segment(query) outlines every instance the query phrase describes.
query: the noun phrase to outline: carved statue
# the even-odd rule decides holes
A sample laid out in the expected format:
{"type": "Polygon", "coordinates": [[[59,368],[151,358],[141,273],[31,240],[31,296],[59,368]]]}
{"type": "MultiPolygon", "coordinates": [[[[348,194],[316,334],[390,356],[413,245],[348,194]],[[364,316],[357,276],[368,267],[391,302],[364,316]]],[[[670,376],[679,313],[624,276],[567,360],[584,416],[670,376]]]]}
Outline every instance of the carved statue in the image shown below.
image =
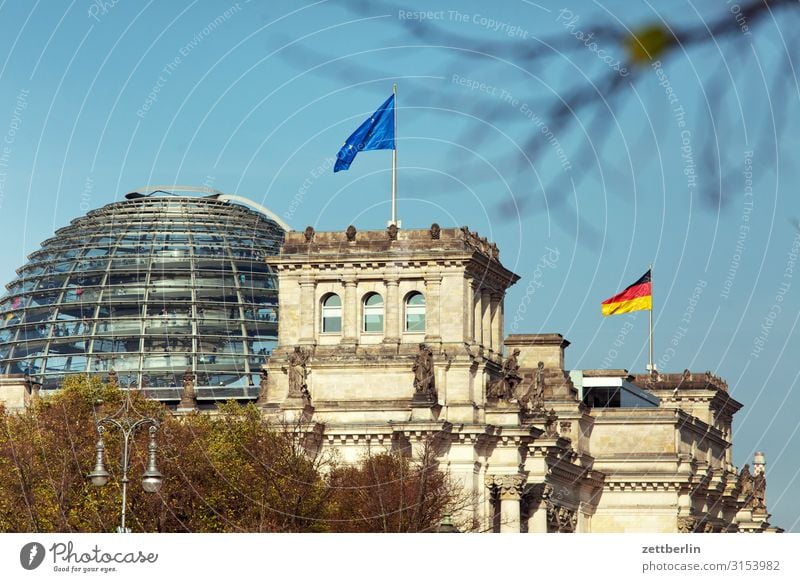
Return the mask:
{"type": "Polygon", "coordinates": [[[309,355],[304,349],[299,346],[295,346],[294,351],[288,356],[288,380],[289,386],[288,397],[302,397],[310,401],[310,395],[307,385],[307,363],[309,359],[309,355]]]}
{"type": "Polygon", "coordinates": [[[513,397],[517,386],[520,383],[521,379],[519,372],[520,367],[518,361],[518,357],[521,353],[519,349],[515,349],[512,354],[503,364],[503,376],[506,383],[509,397],[513,397]]]}
{"type": "Polygon", "coordinates": [[[749,469],[749,464],[746,464],[741,471],[737,480],[737,486],[740,491],[740,496],[744,497],[746,507],[749,503],[753,493],[753,479],[749,469]]]}
{"type": "Polygon", "coordinates": [[[397,225],[393,223],[387,228],[387,232],[389,239],[393,241],[398,239],[397,238],[398,234],[398,229],[397,225]]]}
{"type": "Polygon", "coordinates": [[[307,226],[304,231],[304,236],[307,243],[311,243],[313,241],[315,234],[315,229],[311,226],[307,226]]]}
{"type": "Polygon", "coordinates": [[[266,399],[267,395],[268,383],[268,369],[266,365],[262,365],[259,386],[259,395],[258,399],[262,400],[266,399]]]}
{"type": "Polygon", "coordinates": [[[419,344],[419,351],[415,359],[412,369],[414,373],[414,384],[415,392],[424,394],[432,399],[435,395],[435,379],[433,365],[433,357],[432,350],[423,343],[419,344]]]}
{"type": "Polygon", "coordinates": [[[196,407],[196,396],[194,388],[194,375],[191,368],[187,368],[183,374],[181,398],[179,407],[188,409],[196,407]]]}
{"type": "Polygon", "coordinates": [[[355,240],[357,231],[354,225],[349,225],[346,230],[346,236],[348,241],[350,242],[354,242],[355,240]]]}
{"type": "Polygon", "coordinates": [[[766,510],[766,500],[765,496],[766,490],[766,482],[764,472],[759,472],[753,477],[753,483],[752,508],[756,510],[766,510]]]}
{"type": "Polygon", "coordinates": [[[490,398],[510,401],[515,397],[516,389],[522,379],[519,373],[520,366],[517,360],[521,350],[517,349],[504,362],[502,368],[502,378],[493,382],[488,386],[487,395],[490,398]]]}
{"type": "Polygon", "coordinates": [[[548,438],[555,438],[559,437],[557,425],[558,418],[556,414],[554,409],[551,409],[546,418],[545,423],[545,436],[548,438]]]}
{"type": "Polygon", "coordinates": [[[432,241],[433,240],[439,240],[440,238],[441,233],[441,229],[438,223],[433,223],[431,226],[430,231],[432,241]]]}
{"type": "Polygon", "coordinates": [[[529,398],[529,405],[532,411],[544,410],[544,389],[545,381],[544,362],[539,361],[537,365],[537,369],[535,373],[534,382],[529,398]]]}

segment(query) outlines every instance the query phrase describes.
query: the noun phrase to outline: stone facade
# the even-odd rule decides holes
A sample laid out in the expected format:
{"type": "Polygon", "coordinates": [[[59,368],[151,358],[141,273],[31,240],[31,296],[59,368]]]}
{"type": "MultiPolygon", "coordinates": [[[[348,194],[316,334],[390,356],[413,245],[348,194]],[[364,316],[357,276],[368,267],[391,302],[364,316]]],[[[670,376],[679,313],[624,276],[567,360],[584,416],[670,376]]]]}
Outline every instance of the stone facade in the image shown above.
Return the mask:
{"type": "Polygon", "coordinates": [[[305,420],[315,426],[323,447],[335,447],[342,459],[356,461],[369,450],[412,450],[435,438],[441,465],[475,501],[456,519],[485,532],[621,532],[738,531],[747,520],[747,531],[770,530],[765,510],[743,510],[737,471],[731,464],[731,422],[741,405],[729,396],[725,382],[708,374],[666,374],[630,376],[628,380],[660,398],[660,405],[649,408],[590,408],[583,404],[564,367],[564,351],[569,344],[560,334],[503,335],[504,295],[519,277],[502,266],[497,247],[465,228],[444,230],[436,225],[424,230],[317,232],[288,232],[280,255],[267,260],[279,271],[279,345],[266,365],[260,403],[267,416],[305,420]],[[383,314],[379,331],[368,331],[366,299],[376,293],[382,298],[383,314]],[[424,296],[424,329],[410,327],[408,298],[416,292],[424,296]],[[293,387],[297,349],[303,351],[303,393],[293,387]],[[335,293],[341,307],[325,313],[326,302],[335,293]]]}
{"type": "MultiPolygon", "coordinates": [[[[315,449],[335,449],[342,461],[359,461],[368,451],[393,450],[409,454],[433,443],[442,469],[461,485],[470,503],[452,520],[477,531],[546,533],[615,532],[751,532],[780,531],[768,524],[763,455],[756,460],[752,474],[747,467],[740,472],[731,463],[732,416],[743,406],[729,395],[724,381],[708,373],[628,375],[624,370],[583,371],[585,377],[620,379],[649,393],[647,407],[588,407],[564,367],[564,352],[570,343],[558,334],[503,334],[505,291],[520,278],[501,265],[498,247],[465,228],[449,229],[433,225],[429,229],[358,232],[353,226],[342,232],[287,232],[280,254],[266,259],[278,272],[279,306],[278,346],[262,369],[258,404],[269,419],[307,422],[315,449]]],[[[24,406],[34,396],[22,379],[6,379],[2,387],[24,406]]],[[[197,409],[194,378],[186,371],[179,412],[197,409]]]]}

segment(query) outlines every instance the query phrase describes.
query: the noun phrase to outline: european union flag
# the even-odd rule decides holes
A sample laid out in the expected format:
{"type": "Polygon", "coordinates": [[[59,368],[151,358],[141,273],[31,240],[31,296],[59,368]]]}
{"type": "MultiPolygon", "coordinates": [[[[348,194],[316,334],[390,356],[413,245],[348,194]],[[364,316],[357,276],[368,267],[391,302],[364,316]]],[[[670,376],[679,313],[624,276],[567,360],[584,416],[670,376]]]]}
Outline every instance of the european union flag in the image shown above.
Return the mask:
{"type": "Polygon", "coordinates": [[[334,172],[348,169],[359,151],[386,149],[395,149],[395,133],[394,129],[395,103],[394,94],[389,97],[371,117],[362,123],[354,133],[349,136],[337,155],[337,160],[334,167],[334,172]]]}

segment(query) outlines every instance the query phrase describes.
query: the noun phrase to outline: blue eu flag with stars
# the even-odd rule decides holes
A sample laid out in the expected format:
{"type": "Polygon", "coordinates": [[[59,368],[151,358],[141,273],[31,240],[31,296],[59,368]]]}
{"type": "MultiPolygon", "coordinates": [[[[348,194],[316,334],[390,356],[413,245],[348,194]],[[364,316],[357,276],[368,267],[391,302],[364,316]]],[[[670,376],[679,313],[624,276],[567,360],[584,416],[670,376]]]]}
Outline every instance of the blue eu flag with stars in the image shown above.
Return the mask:
{"type": "Polygon", "coordinates": [[[395,97],[393,93],[372,116],[362,123],[354,133],[349,136],[337,155],[337,160],[334,167],[334,172],[348,169],[359,151],[386,149],[395,149],[395,133],[394,129],[395,103],[395,97]]]}

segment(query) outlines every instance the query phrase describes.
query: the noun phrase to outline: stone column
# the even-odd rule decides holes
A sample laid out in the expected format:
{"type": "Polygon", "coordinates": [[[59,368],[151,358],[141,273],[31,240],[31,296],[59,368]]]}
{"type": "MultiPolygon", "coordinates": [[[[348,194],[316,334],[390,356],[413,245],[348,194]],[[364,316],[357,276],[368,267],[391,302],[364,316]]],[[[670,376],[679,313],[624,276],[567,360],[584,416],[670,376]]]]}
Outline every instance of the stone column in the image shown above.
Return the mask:
{"type": "Polygon", "coordinates": [[[504,324],[503,317],[503,293],[493,293],[491,296],[491,303],[492,339],[492,346],[495,351],[500,352],[502,351],[503,339],[503,328],[504,324]]]}
{"type": "Polygon", "coordinates": [[[314,294],[316,285],[315,280],[308,274],[301,276],[299,281],[300,289],[300,326],[299,343],[304,344],[311,344],[315,343],[315,339],[314,328],[317,317],[314,294]]]}
{"type": "Polygon", "coordinates": [[[481,294],[478,287],[479,287],[478,282],[474,281],[472,283],[472,290],[473,294],[472,299],[474,317],[473,315],[473,325],[474,339],[475,343],[482,345],[484,344],[484,339],[482,333],[483,326],[482,325],[482,315],[481,294]]]}
{"type": "Polygon", "coordinates": [[[399,279],[396,277],[386,277],[385,282],[386,286],[384,334],[384,343],[393,344],[399,344],[400,340],[400,316],[399,279]]]}
{"type": "Polygon", "coordinates": [[[522,488],[524,483],[524,478],[520,475],[491,475],[486,477],[486,483],[489,488],[494,490],[497,494],[497,498],[500,504],[500,533],[520,533],[521,529],[520,524],[520,505],[522,488]]]}
{"type": "Polygon", "coordinates": [[[426,342],[441,342],[440,315],[440,297],[441,283],[442,279],[441,275],[430,275],[425,277],[426,301],[426,334],[425,338],[426,342]]]}
{"type": "Polygon", "coordinates": [[[481,293],[480,302],[481,306],[482,338],[482,343],[486,349],[493,349],[492,336],[492,323],[491,319],[492,315],[491,295],[488,289],[483,289],[481,293]]]}
{"type": "Polygon", "coordinates": [[[531,506],[528,519],[528,533],[548,533],[547,520],[547,499],[551,492],[550,486],[546,484],[537,486],[542,489],[537,493],[535,498],[531,502],[531,506]]]}
{"type": "Polygon", "coordinates": [[[475,337],[474,330],[474,291],[472,281],[466,280],[463,288],[464,328],[464,341],[468,343],[472,343],[475,337]]]}
{"type": "Polygon", "coordinates": [[[360,312],[356,290],[356,279],[352,276],[341,279],[344,285],[344,294],[342,306],[342,343],[353,344],[357,343],[359,320],[359,312],[360,312]]]}

